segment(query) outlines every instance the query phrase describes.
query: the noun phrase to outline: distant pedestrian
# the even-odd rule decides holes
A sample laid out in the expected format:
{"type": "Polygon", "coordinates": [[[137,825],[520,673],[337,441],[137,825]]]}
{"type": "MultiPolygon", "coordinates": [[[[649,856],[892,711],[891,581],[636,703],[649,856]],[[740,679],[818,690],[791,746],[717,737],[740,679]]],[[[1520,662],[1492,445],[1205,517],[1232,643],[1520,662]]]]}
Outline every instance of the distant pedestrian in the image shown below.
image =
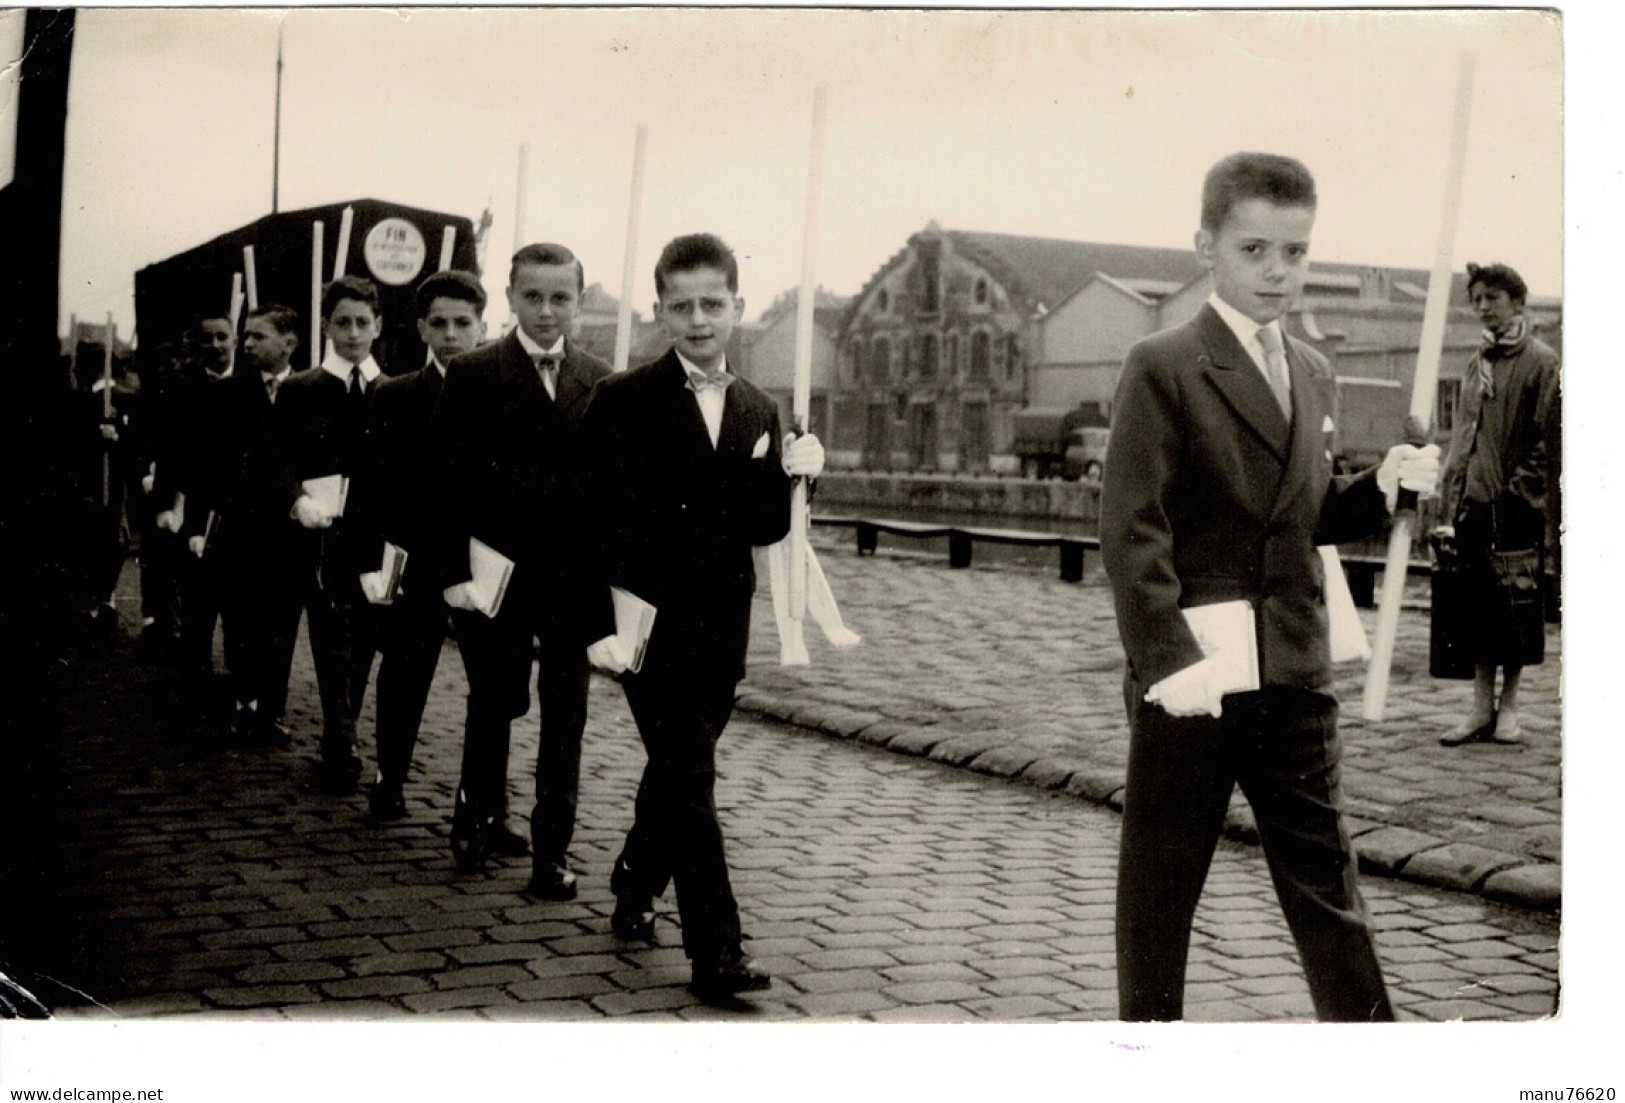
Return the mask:
{"type": "MultiPolygon", "coordinates": [[[[823,448],[810,433],[781,446],[777,406],[763,391],[728,371],[727,345],[743,311],[735,254],[715,236],[697,233],[670,241],[655,264],[656,318],[674,346],[662,358],[600,384],[582,428],[606,580],[656,607],[641,669],[623,675],[623,689],[649,758],[636,796],[635,819],[612,874],[614,934],[627,939],[653,938],[654,900],[674,881],[685,952],[692,962],[692,989],[703,999],[722,1002],[772,983],[743,951],[739,912],[730,881],[715,799],[717,742],[732,713],[736,683],[744,676],[755,575],[751,548],[776,543],[789,529],[792,477],[816,477],[823,465],[823,448]]],[[[627,661],[612,638],[594,645],[594,660],[615,670],[627,661]]]]}
{"type": "Polygon", "coordinates": [[[1484,327],[1481,346],[1464,376],[1453,439],[1442,477],[1442,554],[1453,555],[1466,587],[1449,635],[1463,645],[1474,663],[1474,694],[1469,714],[1439,741],[1448,747],[1481,741],[1514,745],[1523,741],[1517,696],[1523,667],[1541,663],[1544,656],[1544,557],[1559,405],[1559,359],[1555,351],[1533,335],[1525,313],[1528,287],[1516,271],[1503,264],[1467,265],[1469,298],[1484,327]],[[1494,691],[1498,667],[1502,675],[1499,699],[1494,691]]]}
{"type": "Polygon", "coordinates": [[[1325,586],[1317,547],[1375,533],[1393,507],[1399,486],[1430,492],[1437,474],[1437,456],[1402,444],[1390,449],[1380,467],[1337,478],[1324,442],[1331,428],[1332,380],[1327,362],[1313,347],[1283,333],[1282,320],[1304,285],[1317,203],[1313,177],[1299,161],[1269,154],[1237,153],[1215,164],[1205,180],[1196,249],[1215,290],[1193,321],[1139,341],[1129,352],[1117,392],[1102,494],[1101,541],[1128,666],[1125,694],[1131,728],[1118,875],[1117,944],[1120,1015],[1129,1020],[1181,1019],[1192,920],[1233,789],[1239,783],[1254,812],[1260,838],[1320,1019],[1362,1021],[1393,1018],[1341,808],[1336,701],[1325,692],[1331,673],[1325,586]],[[1186,619],[1188,608],[1244,601],[1251,613],[1231,642],[1255,656],[1259,689],[1229,692],[1186,619]]]}

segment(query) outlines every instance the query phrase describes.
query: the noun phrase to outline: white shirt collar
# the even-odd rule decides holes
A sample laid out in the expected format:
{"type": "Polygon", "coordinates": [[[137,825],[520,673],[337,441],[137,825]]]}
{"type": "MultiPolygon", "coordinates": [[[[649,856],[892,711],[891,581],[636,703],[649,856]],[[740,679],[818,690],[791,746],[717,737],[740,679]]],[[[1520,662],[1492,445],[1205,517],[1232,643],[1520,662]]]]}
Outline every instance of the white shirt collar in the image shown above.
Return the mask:
{"type": "MultiPolygon", "coordinates": [[[[713,374],[693,363],[679,351],[673,349],[686,373],[697,373],[703,376],[708,376],[713,374]]],[[[721,367],[715,374],[719,375],[727,374],[729,366],[725,355],[721,367]]]]}
{"type": "Polygon", "coordinates": [[[1261,371],[1265,370],[1263,351],[1257,334],[1264,328],[1274,328],[1281,339],[1282,349],[1286,347],[1284,335],[1281,331],[1279,321],[1275,321],[1262,326],[1222,299],[1216,292],[1212,292],[1207,302],[1232,331],[1243,348],[1261,371]]]}
{"type": "Polygon", "coordinates": [[[440,362],[433,350],[427,350],[426,361],[425,367],[431,367],[437,370],[444,379],[447,370],[445,365],[440,362]]]}
{"type": "Polygon", "coordinates": [[[381,373],[381,369],[371,355],[358,365],[353,365],[342,357],[335,351],[322,361],[321,368],[348,385],[353,368],[359,367],[365,383],[370,386],[381,373]]]}
{"type": "Polygon", "coordinates": [[[521,326],[516,326],[514,330],[522,347],[533,360],[540,356],[553,356],[562,360],[565,356],[565,340],[562,336],[557,339],[551,348],[544,348],[527,334],[521,326]]]}

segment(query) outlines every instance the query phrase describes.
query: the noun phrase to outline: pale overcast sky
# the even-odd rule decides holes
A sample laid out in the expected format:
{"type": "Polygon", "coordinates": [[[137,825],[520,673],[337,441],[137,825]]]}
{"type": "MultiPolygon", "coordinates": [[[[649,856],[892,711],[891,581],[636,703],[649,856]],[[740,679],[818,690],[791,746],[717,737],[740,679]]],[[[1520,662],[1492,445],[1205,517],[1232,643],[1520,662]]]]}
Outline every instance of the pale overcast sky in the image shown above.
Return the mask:
{"type": "Polygon", "coordinates": [[[1562,293],[1561,32],[1553,16],[1518,12],[956,12],[589,10],[87,10],[80,12],[68,141],[63,312],[99,319],[110,308],[128,332],[134,270],[256,218],[270,210],[276,26],[285,22],[281,203],[283,210],[370,196],[478,217],[492,208],[488,287],[499,297],[514,239],[517,150],[531,144],[527,236],[565,241],[585,259],[589,279],[619,293],[635,126],[649,125],[648,167],[633,305],[647,314],[655,253],[670,236],[702,228],[720,233],[739,250],[750,315],[799,281],[813,87],[828,84],[827,147],[818,282],[850,294],[928,220],[955,228],[1157,246],[1189,245],[1202,175],[1215,159],[1243,147],[1297,154],[1317,173],[1322,199],[1313,252],[1319,259],[1432,267],[1458,56],[1471,50],[1479,66],[1456,260],[1501,258],[1522,269],[1537,293],[1562,293]]]}

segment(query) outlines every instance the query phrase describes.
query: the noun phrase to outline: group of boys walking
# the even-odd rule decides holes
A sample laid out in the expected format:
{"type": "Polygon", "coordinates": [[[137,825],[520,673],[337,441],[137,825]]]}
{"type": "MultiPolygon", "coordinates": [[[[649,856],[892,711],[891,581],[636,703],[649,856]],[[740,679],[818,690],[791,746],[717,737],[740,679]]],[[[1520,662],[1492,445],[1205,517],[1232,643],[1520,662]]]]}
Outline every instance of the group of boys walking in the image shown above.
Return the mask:
{"type": "Polygon", "coordinates": [[[715,806],[715,749],[743,672],[755,575],[751,550],[788,534],[791,481],[821,472],[823,448],[811,433],[783,437],[775,402],[727,369],[727,343],[742,314],[736,257],[720,239],[700,233],[671,241],[656,264],[657,318],[674,347],[657,361],[619,376],[573,340],[585,279],[580,261],[563,245],[528,245],[513,255],[507,297],[517,325],[505,338],[483,345],[485,292],[470,274],[446,270],[426,278],[414,293],[418,328],[429,354],[423,368],[390,379],[371,356],[382,322],[376,288],[357,276],[334,279],[320,299],[327,354],[306,371],[292,371],[300,324],[294,310],[271,304],[248,311],[233,364],[229,320],[199,318],[187,340],[195,367],[165,400],[165,438],[153,476],[159,528],[184,541],[182,652],[202,682],[212,681],[215,607],[223,623],[232,738],[250,746],[288,743],[284,712],[300,615],[305,617],[323,715],[316,786],[334,795],[356,792],[363,769],[355,727],[376,654],[376,769],[367,799],[371,820],[401,820],[415,744],[450,621],[469,683],[462,760],[449,837],[457,868],[477,873],[495,856],[532,857],[528,895],[553,902],[574,899],[578,880],[569,865],[591,665],[619,674],[648,757],[627,842],[612,871],[614,933],[630,941],[655,938],[655,900],[673,883],[696,994],[722,1002],[771,983],[745,953],[715,806]],[[528,838],[507,827],[511,723],[528,713],[533,664],[541,719],[528,838]],[[618,634],[611,585],[654,605],[654,625],[638,670],[618,634]],[[510,567],[498,603],[474,576],[473,548],[510,567]],[[385,545],[405,551],[404,570],[391,578],[385,545]]]}
{"type": "MultiPolygon", "coordinates": [[[[785,438],[772,400],[726,370],[726,345],[742,311],[735,258],[717,238],[698,234],[669,243],[656,266],[657,316],[673,348],[659,360],[618,377],[569,339],[584,284],[580,265],[562,246],[529,246],[514,256],[507,294],[518,328],[477,350],[484,297],[471,277],[447,272],[424,281],[416,304],[431,363],[411,376],[381,381],[367,353],[379,319],[365,281],[335,280],[322,301],[333,352],[319,367],[290,376],[296,318],[280,306],[251,311],[234,375],[208,385],[205,461],[192,465],[183,528],[209,561],[217,545],[239,734],[279,742],[292,638],[301,607],[308,617],[324,712],[321,782],[341,792],[356,785],[355,720],[376,640],[381,641],[373,818],[400,818],[412,749],[450,614],[470,684],[463,761],[451,835],[458,866],[479,870],[493,853],[532,854],[531,895],[555,901],[576,894],[566,855],[573,829],[590,662],[618,672],[647,754],[632,827],[611,874],[617,936],[651,939],[655,899],[673,882],[696,992],[722,1000],[770,983],[745,955],[716,815],[714,752],[743,670],[754,576],[751,549],[786,535],[791,479],[820,473],[823,449],[812,435],[785,438]],[[529,843],[505,827],[510,723],[527,712],[533,653],[542,715],[529,843]],[[627,589],[659,610],[638,672],[616,636],[610,585],[627,589]],[[489,617],[471,575],[470,542],[489,544],[515,564],[503,605],[489,617]],[[384,608],[383,541],[409,551],[401,594],[384,608]],[[337,472],[353,480],[348,505],[333,511],[303,488],[337,472]]],[[[1245,793],[1321,1019],[1374,1021],[1393,1017],[1343,815],[1323,559],[1315,548],[1378,532],[1404,490],[1431,495],[1439,477],[1438,448],[1395,445],[1375,469],[1334,476],[1332,378],[1326,359],[1281,327],[1305,280],[1318,199],[1310,171],[1293,158],[1242,152],[1215,164],[1204,184],[1196,251],[1215,288],[1195,319],[1135,344],[1122,371],[1101,498],[1101,543],[1127,659],[1125,693],[1130,729],[1117,899],[1119,1011],[1125,1019],[1181,1018],[1192,921],[1233,788],[1245,793]],[[1187,610],[1230,601],[1249,605],[1257,684],[1237,690],[1198,640],[1187,610]]],[[[1512,386],[1486,371],[1485,394],[1512,386]]]]}

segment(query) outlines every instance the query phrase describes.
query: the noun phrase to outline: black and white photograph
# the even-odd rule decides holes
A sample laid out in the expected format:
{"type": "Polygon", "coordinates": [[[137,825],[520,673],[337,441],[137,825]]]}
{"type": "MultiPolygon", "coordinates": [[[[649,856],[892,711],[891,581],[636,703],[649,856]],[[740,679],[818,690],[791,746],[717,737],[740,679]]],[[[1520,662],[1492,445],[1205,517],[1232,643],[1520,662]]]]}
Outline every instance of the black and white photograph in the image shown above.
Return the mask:
{"type": "Polygon", "coordinates": [[[1332,1099],[1444,1086],[1470,1099],[1614,1098],[1605,1053],[1575,1034],[1610,1004],[1594,962],[1610,829],[1579,814],[1606,809],[1609,589],[1598,523],[1611,402],[1564,358],[1574,316],[1592,361],[1605,304],[1569,311],[1564,272],[1606,248],[1570,199],[1580,179],[1620,171],[1589,82],[1608,83],[1600,16],[1546,9],[314,7],[31,8],[0,11],[0,214],[6,229],[0,697],[0,1086],[16,1099],[271,1099],[677,1091],[963,1097],[1079,1086],[1056,1066],[1098,1064],[1100,1083],[1159,1097],[1296,1098],[1310,1066],[1338,1065],[1332,1099]]]}

